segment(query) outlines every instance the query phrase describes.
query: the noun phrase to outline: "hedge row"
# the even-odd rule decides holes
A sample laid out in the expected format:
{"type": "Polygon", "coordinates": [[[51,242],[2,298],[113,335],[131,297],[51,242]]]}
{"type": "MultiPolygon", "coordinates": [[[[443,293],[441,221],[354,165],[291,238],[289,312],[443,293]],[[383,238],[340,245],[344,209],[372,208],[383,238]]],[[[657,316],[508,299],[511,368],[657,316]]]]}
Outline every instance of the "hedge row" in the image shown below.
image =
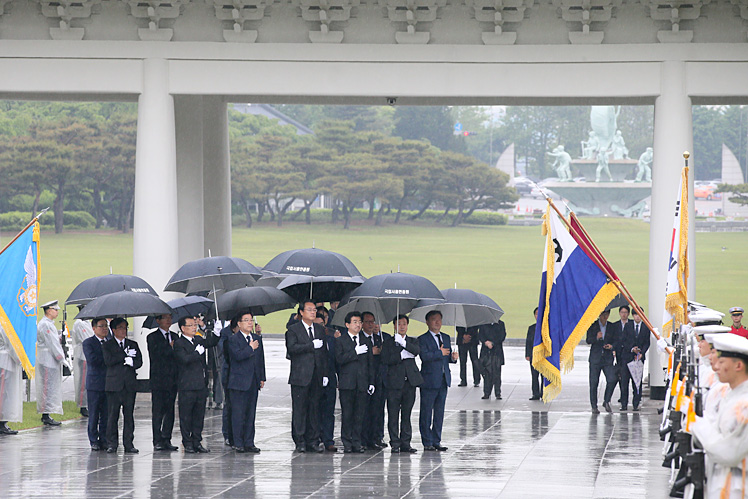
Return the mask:
{"type": "MultiPolygon", "coordinates": [[[[96,222],[93,216],[85,211],[65,211],[63,215],[64,229],[74,229],[72,230],[90,229],[94,228],[96,222]]],[[[30,219],[30,212],[23,212],[15,211],[0,214],[0,230],[4,230],[9,231],[14,230],[18,231],[27,225],[30,219]]],[[[40,219],[40,224],[43,229],[54,229],[54,214],[50,211],[43,215],[40,219]]]]}
{"type": "MultiPolygon", "coordinates": [[[[476,211],[469,217],[463,220],[463,224],[480,225],[489,225],[493,226],[506,225],[508,220],[507,216],[501,213],[482,211],[476,211]]],[[[311,209],[311,219],[312,223],[330,223],[332,209],[311,209]]],[[[424,221],[433,222],[443,215],[443,210],[426,210],[417,221],[424,221]]],[[[355,209],[350,218],[355,221],[366,220],[368,217],[368,210],[364,209],[355,209]]],[[[246,219],[244,215],[235,214],[232,218],[233,225],[237,226],[241,226],[246,223],[246,219]]],[[[452,223],[458,212],[452,211],[439,222],[443,225],[448,225],[452,223]]],[[[397,212],[393,209],[389,214],[383,216],[383,220],[388,223],[393,223],[397,212]]],[[[401,217],[401,221],[406,221],[412,215],[418,212],[414,210],[403,210],[401,217]]],[[[303,222],[305,219],[305,213],[298,216],[295,222],[303,222]]],[[[271,218],[266,214],[263,218],[263,222],[268,222],[271,218]]],[[[284,222],[289,221],[291,216],[289,213],[284,218],[284,222]]],[[[257,220],[256,214],[253,213],[253,221],[257,220]]],[[[342,224],[342,214],[339,220],[342,224]]]]}

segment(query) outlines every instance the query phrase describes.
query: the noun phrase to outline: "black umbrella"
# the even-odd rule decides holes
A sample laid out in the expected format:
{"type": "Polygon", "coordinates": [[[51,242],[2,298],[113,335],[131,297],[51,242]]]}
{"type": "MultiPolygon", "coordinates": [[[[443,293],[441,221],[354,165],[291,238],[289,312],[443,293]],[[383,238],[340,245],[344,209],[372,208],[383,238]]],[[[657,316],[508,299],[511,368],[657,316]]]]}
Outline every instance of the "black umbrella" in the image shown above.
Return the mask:
{"type": "Polygon", "coordinates": [[[96,298],[85,306],[77,315],[75,319],[91,319],[99,317],[121,317],[154,316],[165,314],[170,314],[174,311],[167,304],[158,297],[150,294],[130,291],[120,291],[96,298]]]}
{"type": "Polygon", "coordinates": [[[199,259],[185,264],[173,274],[166,286],[164,291],[174,291],[189,294],[194,294],[207,291],[228,290],[254,285],[256,281],[262,274],[261,270],[245,260],[240,258],[224,256],[217,256],[199,259]]]}
{"type": "Polygon", "coordinates": [[[139,277],[130,275],[109,274],[90,278],[77,285],[66,300],[66,304],[71,305],[84,305],[98,297],[120,291],[130,291],[149,294],[157,296],[156,292],[146,281],[139,277]]]}
{"type": "Polygon", "coordinates": [[[219,310],[219,317],[224,320],[229,320],[242,311],[249,310],[254,316],[265,315],[273,312],[294,307],[298,302],[277,288],[265,286],[256,286],[252,287],[247,287],[226,292],[217,299],[217,306],[219,310]]]}
{"type": "Polygon", "coordinates": [[[359,287],[341,300],[342,305],[337,309],[333,319],[333,324],[343,326],[346,313],[355,310],[361,312],[367,311],[372,312],[379,323],[391,322],[398,314],[407,313],[414,308],[418,300],[425,299],[444,300],[444,296],[432,282],[423,277],[405,273],[398,272],[374,276],[368,279],[359,287]]]}
{"type": "Polygon", "coordinates": [[[338,253],[316,248],[308,248],[287,251],[275,256],[263,269],[266,274],[279,276],[296,275],[303,275],[319,277],[324,276],[337,276],[346,277],[361,276],[361,274],[352,262],[346,257],[338,253]]]}
{"type": "MultiPolygon", "coordinates": [[[[167,303],[172,309],[172,321],[176,322],[184,317],[194,317],[201,314],[205,315],[207,319],[215,318],[214,308],[214,301],[205,297],[197,296],[188,296],[171,300],[167,303]]],[[[143,328],[154,328],[158,327],[154,317],[148,317],[143,324],[143,328]]]]}
{"type": "Polygon", "coordinates": [[[613,309],[616,309],[620,307],[625,305],[630,306],[626,299],[623,295],[619,293],[619,294],[615,296],[611,302],[606,306],[605,311],[609,311],[613,309]]]}
{"type": "Polygon", "coordinates": [[[360,286],[366,279],[361,276],[346,277],[342,276],[323,276],[291,275],[284,278],[276,287],[283,291],[298,301],[305,299],[311,299],[317,302],[325,302],[338,301],[345,295],[360,286]]]}
{"type": "Polygon", "coordinates": [[[454,326],[470,327],[497,322],[504,313],[497,303],[486,295],[467,289],[450,289],[440,290],[444,297],[444,302],[428,299],[419,301],[410,313],[410,318],[418,321],[425,322],[425,315],[432,310],[439,310],[442,314],[442,324],[454,326]]]}

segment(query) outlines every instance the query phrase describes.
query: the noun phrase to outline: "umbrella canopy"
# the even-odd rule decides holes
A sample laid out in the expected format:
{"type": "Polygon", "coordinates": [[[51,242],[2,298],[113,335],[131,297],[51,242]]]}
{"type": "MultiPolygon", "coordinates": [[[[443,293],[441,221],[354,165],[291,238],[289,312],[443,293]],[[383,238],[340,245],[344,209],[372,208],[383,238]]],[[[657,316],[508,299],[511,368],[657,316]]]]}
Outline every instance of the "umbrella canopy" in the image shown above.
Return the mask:
{"type": "Polygon", "coordinates": [[[344,276],[322,276],[318,277],[306,275],[297,275],[286,276],[276,287],[283,291],[295,299],[297,302],[303,299],[311,299],[317,302],[325,302],[338,301],[344,296],[360,286],[366,279],[361,276],[346,277],[344,276]]]}
{"type": "Polygon", "coordinates": [[[156,316],[164,314],[170,314],[174,311],[167,304],[158,297],[150,294],[130,291],[121,291],[96,298],[88,304],[77,314],[76,319],[91,319],[99,317],[125,317],[148,316],[156,316]]]}
{"type": "MultiPolygon", "coordinates": [[[[172,309],[172,321],[176,323],[179,320],[184,317],[193,317],[204,313],[208,319],[216,317],[213,313],[214,301],[205,297],[197,296],[188,296],[171,300],[167,303],[172,309]]],[[[148,317],[143,324],[143,328],[154,328],[158,327],[154,317],[148,317]]]]}
{"type": "Polygon", "coordinates": [[[130,291],[149,294],[157,296],[156,292],[146,281],[139,277],[130,275],[108,274],[87,279],[76,286],[67,299],[65,304],[72,305],[86,305],[94,299],[101,296],[121,291],[130,291]]]}
{"type": "Polygon", "coordinates": [[[625,305],[630,307],[628,302],[623,295],[619,293],[610,303],[606,306],[605,311],[609,311],[614,309],[618,309],[620,307],[625,305]]]}
{"type": "Polygon", "coordinates": [[[219,311],[219,317],[223,320],[229,320],[241,311],[248,310],[254,315],[266,315],[273,312],[294,307],[298,303],[293,298],[277,288],[265,286],[256,286],[254,287],[247,287],[226,292],[218,298],[217,303],[219,311]]]}
{"type": "Polygon", "coordinates": [[[374,276],[370,278],[355,290],[341,300],[341,305],[337,310],[333,319],[333,325],[344,325],[345,316],[349,311],[372,312],[379,323],[391,322],[397,315],[410,312],[420,299],[431,299],[442,302],[445,298],[435,285],[425,277],[399,272],[374,276]]]}
{"type": "Polygon", "coordinates": [[[347,277],[362,276],[355,266],[347,257],[335,252],[314,248],[285,251],[273,258],[263,269],[266,274],[270,276],[305,275],[318,277],[325,276],[336,276],[347,277]]]}
{"type": "Polygon", "coordinates": [[[429,300],[419,300],[415,307],[410,313],[410,318],[418,321],[425,322],[425,315],[432,310],[439,310],[442,314],[442,324],[453,326],[470,327],[497,322],[504,313],[497,303],[486,295],[469,289],[444,289],[440,291],[444,296],[444,302],[429,300]]]}
{"type": "Polygon", "coordinates": [[[185,264],[174,273],[165,287],[165,291],[173,291],[191,294],[221,289],[226,290],[231,290],[253,285],[263,275],[261,270],[245,260],[235,257],[217,256],[199,259],[185,264]]]}

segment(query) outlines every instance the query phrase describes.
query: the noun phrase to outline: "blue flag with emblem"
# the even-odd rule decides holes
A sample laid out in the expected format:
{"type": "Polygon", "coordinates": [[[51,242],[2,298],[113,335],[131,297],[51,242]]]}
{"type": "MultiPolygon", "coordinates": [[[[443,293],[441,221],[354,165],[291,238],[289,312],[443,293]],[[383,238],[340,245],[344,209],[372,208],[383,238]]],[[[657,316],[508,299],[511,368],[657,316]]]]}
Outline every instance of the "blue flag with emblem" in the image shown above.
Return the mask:
{"type": "Polygon", "coordinates": [[[35,218],[0,254],[0,322],[24,369],[30,378],[34,375],[35,358],[37,301],[40,279],[39,256],[39,246],[40,236],[39,225],[35,218]]]}
{"type": "Polygon", "coordinates": [[[575,347],[586,334],[588,329],[618,292],[614,283],[609,281],[605,274],[579,244],[549,205],[544,218],[543,230],[546,239],[532,363],[533,367],[541,373],[544,378],[543,400],[550,403],[561,391],[561,371],[568,372],[573,368],[575,347]]]}

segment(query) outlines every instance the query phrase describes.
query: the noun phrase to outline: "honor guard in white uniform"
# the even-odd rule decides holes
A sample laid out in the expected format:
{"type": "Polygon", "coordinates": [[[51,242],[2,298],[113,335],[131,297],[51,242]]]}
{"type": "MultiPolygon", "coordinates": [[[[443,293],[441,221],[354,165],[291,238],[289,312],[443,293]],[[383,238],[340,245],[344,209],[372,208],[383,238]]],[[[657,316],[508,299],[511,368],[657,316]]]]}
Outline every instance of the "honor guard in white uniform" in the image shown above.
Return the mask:
{"type": "Polygon", "coordinates": [[[1,324],[0,325],[0,435],[11,435],[19,433],[7,426],[7,422],[21,422],[23,418],[23,390],[22,365],[1,324]]]}
{"type": "Polygon", "coordinates": [[[37,401],[37,412],[43,415],[41,419],[45,425],[57,426],[61,423],[49,417],[50,413],[62,414],[63,410],[62,403],[62,365],[67,363],[64,354],[60,340],[60,335],[54,323],[59,313],[58,301],[54,300],[41,306],[45,315],[37,325],[35,380],[37,401]]]}
{"type": "Polygon", "coordinates": [[[717,353],[713,368],[720,381],[729,385],[730,389],[720,404],[716,420],[712,421],[704,417],[698,418],[692,429],[693,434],[701,444],[706,454],[706,478],[705,497],[709,499],[748,498],[748,490],[746,480],[748,449],[748,340],[734,334],[719,334],[710,338],[717,353]]]}

